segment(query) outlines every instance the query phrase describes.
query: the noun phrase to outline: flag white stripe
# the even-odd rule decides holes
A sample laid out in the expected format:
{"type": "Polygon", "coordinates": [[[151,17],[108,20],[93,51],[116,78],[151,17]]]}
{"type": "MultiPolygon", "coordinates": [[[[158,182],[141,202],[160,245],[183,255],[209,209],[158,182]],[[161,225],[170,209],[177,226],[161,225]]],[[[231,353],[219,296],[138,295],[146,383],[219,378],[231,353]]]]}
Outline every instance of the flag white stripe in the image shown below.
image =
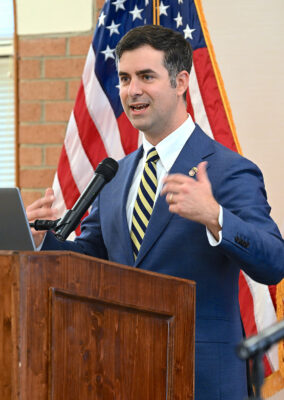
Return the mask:
{"type": "MultiPolygon", "coordinates": [[[[259,332],[277,322],[277,318],[276,314],[269,290],[268,286],[254,281],[247,274],[243,273],[251,293],[253,299],[254,307],[254,313],[257,330],[259,332]]],[[[274,371],[278,370],[279,366],[278,354],[278,350],[277,346],[272,346],[268,352],[265,353],[274,371]]]]}
{"type": "Polygon", "coordinates": [[[86,154],[79,135],[76,123],[73,112],[72,111],[70,118],[65,139],[65,146],[66,152],[69,162],[72,175],[80,193],[83,191],[93,176],[94,170],[86,154]]]}
{"type": "Polygon", "coordinates": [[[195,69],[193,63],[192,68],[190,74],[189,85],[189,89],[192,106],[194,111],[195,121],[207,135],[214,139],[212,131],[208,120],[206,111],[204,106],[197,79],[195,69]]]}
{"type": "Polygon", "coordinates": [[[56,172],[53,183],[53,188],[55,195],[55,200],[53,206],[53,207],[57,208],[58,212],[57,218],[58,217],[60,219],[66,210],[66,206],[61,189],[60,184],[58,180],[58,175],[56,172]]]}
{"type": "MultiPolygon", "coordinates": [[[[122,158],[126,155],[122,146],[120,134],[116,118],[114,113],[109,103],[109,101],[98,80],[94,72],[95,54],[91,45],[87,58],[86,64],[83,73],[82,79],[84,87],[86,103],[89,114],[99,132],[107,153],[111,157],[117,160],[122,158]],[[94,92],[96,95],[96,101],[94,101],[94,92]]],[[[115,86],[112,90],[118,90],[115,86]]]]}

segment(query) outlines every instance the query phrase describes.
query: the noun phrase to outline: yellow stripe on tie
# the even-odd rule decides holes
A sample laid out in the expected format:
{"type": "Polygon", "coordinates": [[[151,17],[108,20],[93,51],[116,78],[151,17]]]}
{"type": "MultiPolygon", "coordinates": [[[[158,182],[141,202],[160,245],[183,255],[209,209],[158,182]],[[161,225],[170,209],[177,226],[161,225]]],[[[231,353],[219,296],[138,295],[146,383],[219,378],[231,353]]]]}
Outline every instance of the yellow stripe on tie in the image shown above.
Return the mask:
{"type": "Polygon", "coordinates": [[[155,175],[154,175],[152,171],[148,166],[149,165],[145,166],[145,169],[147,169],[147,174],[155,186],[157,186],[157,179],[155,175]]]}
{"type": "Polygon", "coordinates": [[[146,227],[147,227],[149,221],[145,216],[145,215],[141,210],[139,206],[138,208],[135,204],[135,209],[141,220],[146,227]]]}
{"type": "Polygon", "coordinates": [[[140,247],[140,244],[134,233],[132,231],[131,236],[131,238],[133,243],[139,251],[140,247]]]}
{"type": "Polygon", "coordinates": [[[139,234],[141,237],[142,239],[144,235],[144,232],[140,225],[139,224],[135,217],[133,217],[133,221],[132,219],[133,224],[137,230],[139,234]]]}
{"type": "Polygon", "coordinates": [[[132,226],[130,234],[132,242],[133,252],[135,260],[136,259],[141,246],[140,241],[141,243],[140,237],[143,240],[152,212],[155,199],[156,191],[157,187],[156,164],[159,158],[159,157],[155,148],[152,148],[147,154],[146,162],[144,168],[138,191],[133,213],[132,222],[132,226]],[[147,181],[152,181],[154,187],[154,191],[150,186],[147,181]],[[149,200],[144,196],[143,191],[147,193],[150,199],[149,200]],[[143,208],[139,206],[142,202],[143,208]],[[140,235],[139,239],[136,235],[140,235]],[[144,213],[143,210],[148,212],[144,213]],[[151,164],[151,167],[148,165],[151,164]]]}
{"type": "MultiPolygon", "coordinates": [[[[152,211],[152,207],[151,206],[147,200],[144,196],[142,191],[141,188],[139,188],[138,195],[143,205],[150,215],[151,215],[152,211]]],[[[138,204],[137,202],[137,208],[138,206],[142,213],[143,213],[138,204]]]]}
{"type": "MultiPolygon", "coordinates": [[[[149,196],[150,196],[153,202],[154,202],[155,198],[155,191],[154,193],[151,187],[150,187],[148,183],[145,179],[143,175],[142,179],[144,188],[149,196]]],[[[148,203],[143,194],[142,193],[144,200],[148,203]]],[[[157,186],[156,184],[155,187],[157,186]]],[[[143,202],[144,204],[144,201],[143,202]]]]}

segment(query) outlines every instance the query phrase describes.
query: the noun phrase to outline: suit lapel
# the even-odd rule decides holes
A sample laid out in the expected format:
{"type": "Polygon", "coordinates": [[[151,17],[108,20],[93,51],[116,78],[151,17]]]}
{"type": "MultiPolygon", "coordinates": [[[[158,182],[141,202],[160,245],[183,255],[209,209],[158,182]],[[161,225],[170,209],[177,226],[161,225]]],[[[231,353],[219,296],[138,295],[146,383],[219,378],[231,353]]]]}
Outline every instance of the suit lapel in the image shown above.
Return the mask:
{"type": "MultiPolygon", "coordinates": [[[[212,140],[197,126],[196,127],[192,134],[186,143],[172,167],[169,174],[180,173],[187,175],[192,168],[197,166],[200,162],[204,161],[207,157],[215,151],[212,140]]],[[[137,258],[135,264],[137,268],[145,256],[150,250],[166,228],[172,218],[173,214],[169,212],[168,205],[165,199],[165,196],[159,196],[154,207],[152,215],[137,258]]],[[[207,169],[210,168],[208,164],[207,169]]]]}
{"type": "Polygon", "coordinates": [[[120,172],[120,177],[116,184],[119,189],[122,200],[120,203],[120,208],[118,213],[114,217],[117,221],[118,237],[121,242],[124,249],[126,259],[125,263],[128,265],[134,265],[134,258],[129,230],[128,225],[126,211],[126,205],[130,188],[138,163],[140,159],[143,155],[143,150],[142,145],[138,150],[128,156],[127,159],[122,160],[119,166],[120,172]]]}

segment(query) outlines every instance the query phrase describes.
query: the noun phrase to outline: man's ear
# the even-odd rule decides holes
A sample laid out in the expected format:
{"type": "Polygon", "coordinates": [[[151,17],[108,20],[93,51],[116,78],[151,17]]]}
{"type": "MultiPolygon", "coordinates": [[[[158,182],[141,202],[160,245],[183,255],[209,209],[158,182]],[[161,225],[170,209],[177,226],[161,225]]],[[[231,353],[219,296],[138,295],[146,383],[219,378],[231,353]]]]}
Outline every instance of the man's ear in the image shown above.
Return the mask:
{"type": "Polygon", "coordinates": [[[177,90],[177,94],[182,95],[188,89],[189,83],[189,73],[186,71],[184,70],[177,74],[176,80],[177,86],[176,85],[177,90]]]}

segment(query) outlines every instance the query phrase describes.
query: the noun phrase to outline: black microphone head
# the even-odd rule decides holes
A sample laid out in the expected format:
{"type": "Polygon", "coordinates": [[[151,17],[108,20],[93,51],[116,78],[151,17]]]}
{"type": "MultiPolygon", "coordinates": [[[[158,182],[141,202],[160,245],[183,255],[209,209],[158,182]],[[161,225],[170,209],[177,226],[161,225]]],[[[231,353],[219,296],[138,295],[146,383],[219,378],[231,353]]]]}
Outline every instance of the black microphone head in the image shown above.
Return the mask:
{"type": "Polygon", "coordinates": [[[102,162],[101,161],[95,171],[96,174],[102,174],[105,179],[108,182],[114,177],[118,169],[118,162],[111,158],[105,158],[102,162]]]}

